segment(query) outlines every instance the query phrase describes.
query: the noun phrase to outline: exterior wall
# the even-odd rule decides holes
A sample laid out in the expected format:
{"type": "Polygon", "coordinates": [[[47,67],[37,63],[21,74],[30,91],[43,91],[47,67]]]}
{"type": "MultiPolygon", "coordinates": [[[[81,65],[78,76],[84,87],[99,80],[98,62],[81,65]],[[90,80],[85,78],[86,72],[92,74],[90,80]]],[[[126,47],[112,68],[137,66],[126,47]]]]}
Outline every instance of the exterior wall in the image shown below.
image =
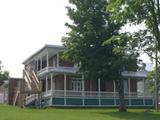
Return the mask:
{"type": "Polygon", "coordinates": [[[105,91],[109,92],[113,92],[114,90],[114,85],[113,81],[106,81],[106,84],[105,91]]]}
{"type": "Polygon", "coordinates": [[[66,89],[68,90],[72,90],[72,84],[71,86],[72,79],[71,81],[72,76],[67,76],[66,79],[66,89]]]}
{"type": "Polygon", "coordinates": [[[17,90],[18,86],[19,88],[20,80],[21,82],[22,78],[10,78],[9,81],[8,95],[8,104],[13,105],[14,100],[17,90]]]}
{"type": "MultiPolygon", "coordinates": [[[[84,80],[84,90],[87,91],[98,91],[98,80],[88,80],[90,79],[86,80],[88,79],[84,80]]],[[[58,90],[63,90],[64,88],[64,74],[62,74],[54,76],[55,82],[55,89],[58,90]]],[[[101,91],[112,92],[114,92],[114,82],[112,81],[102,81],[100,82],[101,84],[101,91]]],[[[72,90],[72,86],[71,84],[72,82],[72,78],[76,76],[67,75],[66,78],[66,90],[72,90]]],[[[131,79],[130,82],[130,92],[137,92],[137,80],[133,79],[131,79]]],[[[127,85],[127,90],[128,88],[128,87],[127,85]]],[[[127,84],[128,85],[128,81],[127,84]]],[[[45,83],[45,80],[44,81],[45,83]]]]}
{"type": "Polygon", "coordinates": [[[49,58],[49,66],[52,67],[56,67],[57,65],[57,55],[55,55],[49,58]]]}
{"type": "Polygon", "coordinates": [[[8,86],[6,85],[7,86],[1,85],[0,88],[0,103],[8,103],[8,86]]]}
{"type": "Polygon", "coordinates": [[[31,71],[29,70],[35,70],[35,61],[30,62],[29,64],[25,65],[25,70],[31,71]]]}
{"type": "Polygon", "coordinates": [[[86,91],[90,91],[90,80],[84,80],[84,90],[86,91]]]}
{"type": "MultiPolygon", "coordinates": [[[[98,91],[98,81],[96,80],[86,80],[84,81],[85,91],[98,91]]],[[[114,85],[112,81],[101,81],[101,91],[113,92],[114,90],[114,85]]]]}
{"type": "Polygon", "coordinates": [[[131,79],[130,82],[130,91],[133,92],[137,92],[137,80],[133,79],[131,79]]]}
{"type": "Polygon", "coordinates": [[[88,79],[84,80],[84,90],[87,91],[97,91],[98,89],[97,80],[91,80],[88,79]]]}
{"type": "Polygon", "coordinates": [[[55,77],[55,89],[58,90],[63,90],[64,88],[64,75],[58,75],[56,76],[55,77]]]}
{"type": "Polygon", "coordinates": [[[45,92],[46,90],[46,82],[44,78],[42,81],[42,92],[45,92]]]}
{"type": "MultiPolygon", "coordinates": [[[[55,89],[58,90],[63,90],[64,88],[64,75],[58,75],[56,76],[55,77],[55,89]]],[[[67,74],[66,79],[66,90],[72,90],[72,83],[71,85],[72,81],[72,78],[76,76],[68,76],[67,74]]]]}

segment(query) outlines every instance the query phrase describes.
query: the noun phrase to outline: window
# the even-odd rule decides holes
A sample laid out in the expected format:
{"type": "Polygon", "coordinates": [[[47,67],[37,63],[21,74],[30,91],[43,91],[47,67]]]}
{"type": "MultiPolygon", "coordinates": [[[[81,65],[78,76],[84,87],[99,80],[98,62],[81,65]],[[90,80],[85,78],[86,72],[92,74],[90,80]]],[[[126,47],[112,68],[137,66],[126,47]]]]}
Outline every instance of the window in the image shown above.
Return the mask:
{"type": "Polygon", "coordinates": [[[82,79],[80,78],[72,78],[72,83],[71,84],[73,92],[74,91],[82,91],[82,79]]]}

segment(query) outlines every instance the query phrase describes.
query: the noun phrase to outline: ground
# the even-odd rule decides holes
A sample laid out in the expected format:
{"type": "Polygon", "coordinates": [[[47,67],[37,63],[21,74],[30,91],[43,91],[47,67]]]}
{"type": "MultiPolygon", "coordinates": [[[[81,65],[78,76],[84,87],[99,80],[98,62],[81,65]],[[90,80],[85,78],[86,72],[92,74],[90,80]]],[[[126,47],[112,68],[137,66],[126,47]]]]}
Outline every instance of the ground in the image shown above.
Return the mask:
{"type": "Polygon", "coordinates": [[[112,108],[106,108],[100,109],[96,108],[88,109],[79,109],[75,108],[70,109],[64,108],[57,108],[39,109],[29,109],[27,108],[23,109],[5,105],[0,105],[0,120],[160,120],[160,112],[155,112],[151,110],[141,109],[128,109],[128,112],[123,112],[121,113],[116,110],[118,109],[112,108]]]}

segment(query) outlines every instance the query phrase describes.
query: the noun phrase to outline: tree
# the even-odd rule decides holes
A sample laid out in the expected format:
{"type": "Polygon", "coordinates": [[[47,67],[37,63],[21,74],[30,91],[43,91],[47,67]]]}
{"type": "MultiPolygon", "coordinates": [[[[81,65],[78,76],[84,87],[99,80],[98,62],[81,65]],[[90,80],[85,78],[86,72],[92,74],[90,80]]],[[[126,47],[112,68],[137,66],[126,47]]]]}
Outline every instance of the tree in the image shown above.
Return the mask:
{"type": "MultiPolygon", "coordinates": [[[[156,77],[155,79],[156,74],[156,70],[154,69],[148,73],[147,77],[148,83],[149,81],[149,86],[148,87],[150,92],[154,93],[155,91],[155,81],[156,77]]],[[[158,80],[160,80],[160,75],[158,73],[158,80]]],[[[160,68],[159,67],[159,69],[160,69],[160,68]]]]}
{"type": "Polygon", "coordinates": [[[3,67],[1,61],[0,62],[0,84],[1,86],[4,82],[4,80],[8,80],[9,76],[9,72],[7,71],[3,71],[2,68],[3,67]]]}
{"type": "Polygon", "coordinates": [[[67,49],[64,55],[66,59],[67,59],[79,65],[81,71],[88,77],[93,80],[99,79],[104,80],[115,80],[119,89],[118,88],[121,102],[120,106],[120,111],[125,111],[126,109],[124,102],[123,80],[121,74],[122,71],[129,69],[136,70],[137,68],[137,54],[135,54],[133,50],[135,43],[131,48],[131,44],[133,44],[132,40],[128,34],[124,34],[119,37],[119,31],[121,27],[121,23],[110,19],[110,12],[106,10],[106,4],[108,4],[106,0],[69,0],[73,7],[67,7],[68,11],[68,15],[73,22],[72,24],[66,23],[66,26],[72,30],[68,32],[66,37],[63,37],[63,41],[64,45],[67,49]],[[132,67],[130,66],[132,63],[132,67]]]}
{"type": "Polygon", "coordinates": [[[110,66],[108,68],[109,70],[114,71],[114,74],[116,78],[111,78],[113,79],[111,80],[116,79],[117,88],[118,88],[120,102],[120,106],[119,107],[120,111],[126,111],[126,108],[124,98],[124,81],[122,76],[122,72],[125,71],[135,71],[139,69],[138,63],[139,64],[141,64],[141,60],[138,60],[137,58],[139,55],[137,50],[136,49],[137,44],[131,36],[126,34],[118,34],[117,36],[113,36],[109,39],[104,42],[104,45],[108,46],[113,45],[114,47],[112,51],[113,57],[115,58],[111,58],[110,61],[110,66]]]}
{"type": "MultiPolygon", "coordinates": [[[[158,110],[158,69],[158,50],[160,50],[160,27],[159,29],[160,23],[160,11],[159,6],[160,8],[159,0],[130,0],[126,1],[122,0],[109,0],[109,5],[108,9],[111,13],[112,11],[112,18],[123,23],[124,24],[130,22],[128,23],[139,24],[145,24],[146,26],[146,30],[140,32],[142,33],[141,35],[147,39],[138,39],[139,41],[140,46],[142,46],[143,50],[148,53],[148,55],[152,58],[150,59],[155,59],[156,73],[155,76],[156,80],[155,84],[156,88],[156,105],[156,110],[158,110]],[[155,53],[153,54],[153,51],[155,53]]],[[[142,38],[141,36],[140,38],[142,38]]]]}

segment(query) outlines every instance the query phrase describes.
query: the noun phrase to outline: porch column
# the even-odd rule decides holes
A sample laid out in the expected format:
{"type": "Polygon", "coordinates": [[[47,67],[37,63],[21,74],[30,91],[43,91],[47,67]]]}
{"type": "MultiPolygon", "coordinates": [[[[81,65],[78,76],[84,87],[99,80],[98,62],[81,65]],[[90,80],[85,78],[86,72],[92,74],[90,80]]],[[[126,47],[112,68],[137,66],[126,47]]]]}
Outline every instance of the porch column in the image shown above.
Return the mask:
{"type": "Polygon", "coordinates": [[[59,53],[57,53],[57,67],[59,67],[59,53]]]}
{"type": "Polygon", "coordinates": [[[84,75],[82,73],[82,105],[84,105],[84,75]]]}
{"type": "Polygon", "coordinates": [[[113,81],[114,87],[114,104],[116,107],[116,85],[115,80],[113,81]]]}
{"type": "Polygon", "coordinates": [[[66,105],[66,74],[64,74],[64,105],[66,105]]]}
{"type": "Polygon", "coordinates": [[[99,106],[101,106],[101,94],[100,81],[100,77],[98,80],[98,94],[99,106]]]}
{"type": "Polygon", "coordinates": [[[53,103],[53,73],[51,73],[51,106],[53,103]]]}
{"type": "Polygon", "coordinates": [[[130,82],[130,78],[128,78],[128,85],[129,97],[129,105],[131,105],[131,95],[130,82]]]}
{"type": "Polygon", "coordinates": [[[46,93],[48,90],[48,76],[46,76],[46,93]]]}
{"type": "Polygon", "coordinates": [[[49,65],[49,60],[48,49],[47,51],[46,60],[47,64],[46,66],[48,69],[49,65]]]}
{"type": "Polygon", "coordinates": [[[145,79],[143,77],[143,105],[145,105],[145,79]]]}

